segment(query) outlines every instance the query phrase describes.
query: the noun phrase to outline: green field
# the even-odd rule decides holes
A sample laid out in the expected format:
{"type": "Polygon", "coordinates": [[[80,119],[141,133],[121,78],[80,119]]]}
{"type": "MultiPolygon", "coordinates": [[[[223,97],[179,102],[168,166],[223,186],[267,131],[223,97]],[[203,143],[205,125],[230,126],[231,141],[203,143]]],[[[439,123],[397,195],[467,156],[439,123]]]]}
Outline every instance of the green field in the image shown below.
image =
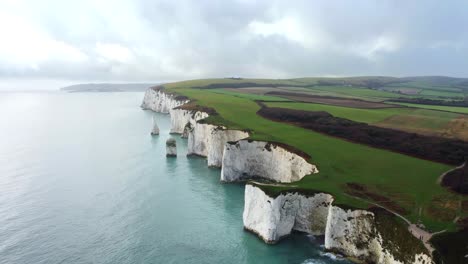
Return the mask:
{"type": "Polygon", "coordinates": [[[395,93],[378,90],[371,89],[360,87],[333,86],[313,86],[308,88],[312,90],[331,92],[339,95],[343,95],[356,97],[366,99],[379,99],[383,100],[393,98],[406,97],[410,97],[412,96],[395,93]]]}
{"type": "Polygon", "coordinates": [[[326,111],[334,116],[344,118],[355,121],[367,123],[375,123],[383,120],[393,115],[406,114],[411,112],[415,110],[408,108],[391,108],[371,109],[367,109],[347,107],[330,105],[310,103],[300,103],[294,102],[290,103],[286,102],[267,102],[266,105],[270,107],[276,107],[294,109],[298,110],[313,111],[326,111]]]}
{"type": "Polygon", "coordinates": [[[464,94],[460,92],[456,92],[443,90],[441,90],[423,89],[420,93],[420,95],[426,96],[439,97],[444,97],[455,98],[460,99],[464,97],[464,94]]]}
{"type": "Polygon", "coordinates": [[[400,103],[392,102],[392,104],[396,104],[401,105],[418,108],[429,109],[444,111],[458,113],[468,114],[468,107],[458,107],[450,106],[430,105],[418,104],[404,103],[400,103]]]}
{"type": "MultiPolygon", "coordinates": [[[[301,188],[324,191],[334,195],[337,203],[363,208],[367,206],[363,202],[344,194],[345,184],[350,182],[364,184],[372,191],[386,196],[410,212],[406,216],[413,221],[421,219],[425,225],[433,230],[451,229],[455,226],[452,221],[459,212],[458,207],[446,207],[433,199],[442,199],[449,204],[458,204],[460,196],[450,193],[436,183],[438,177],[445,171],[450,170],[451,166],[419,159],[383,150],[352,143],[287,124],[275,122],[262,118],[256,114],[260,107],[251,98],[237,94],[232,94],[210,89],[190,89],[191,86],[199,87],[200,83],[207,84],[220,80],[205,80],[168,84],[164,86],[170,90],[196,100],[197,104],[214,108],[220,116],[209,117],[207,121],[231,127],[252,130],[251,139],[281,142],[297,148],[307,153],[312,157],[310,162],[318,166],[321,173],[307,176],[299,182],[293,183],[301,188]],[[422,215],[418,216],[421,208],[422,215]]],[[[357,110],[346,113],[340,107],[331,107],[327,109],[339,115],[347,115],[362,121],[377,121],[388,115],[409,111],[403,108],[387,109],[378,110],[376,114],[363,113],[357,110]]]]}
{"type": "Polygon", "coordinates": [[[244,98],[252,100],[256,100],[273,101],[292,101],[287,99],[274,96],[262,95],[253,94],[236,92],[220,89],[213,89],[209,91],[211,92],[220,94],[231,95],[237,97],[244,98]]]}

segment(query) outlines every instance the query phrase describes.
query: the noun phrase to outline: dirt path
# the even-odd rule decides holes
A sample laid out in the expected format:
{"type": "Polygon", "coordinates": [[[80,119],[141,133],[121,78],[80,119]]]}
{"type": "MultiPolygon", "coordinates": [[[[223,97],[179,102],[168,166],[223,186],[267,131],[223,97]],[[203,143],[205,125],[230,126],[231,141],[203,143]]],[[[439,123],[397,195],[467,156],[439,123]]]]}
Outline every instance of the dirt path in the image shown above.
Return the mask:
{"type": "Polygon", "coordinates": [[[395,215],[400,218],[408,224],[408,229],[413,236],[422,241],[427,250],[432,253],[434,249],[430,243],[430,240],[433,235],[441,233],[447,231],[445,230],[440,231],[432,233],[431,233],[419,227],[415,224],[411,223],[407,218],[396,212],[382,206],[376,203],[368,201],[359,197],[353,196],[345,193],[345,195],[365,202],[376,206],[386,210],[387,211],[395,215]]]}
{"type": "Polygon", "coordinates": [[[464,167],[466,163],[466,160],[464,163],[450,170],[445,172],[439,176],[438,180],[437,178],[437,183],[440,184],[441,184],[442,181],[445,176],[449,173],[456,170],[464,167]]]}

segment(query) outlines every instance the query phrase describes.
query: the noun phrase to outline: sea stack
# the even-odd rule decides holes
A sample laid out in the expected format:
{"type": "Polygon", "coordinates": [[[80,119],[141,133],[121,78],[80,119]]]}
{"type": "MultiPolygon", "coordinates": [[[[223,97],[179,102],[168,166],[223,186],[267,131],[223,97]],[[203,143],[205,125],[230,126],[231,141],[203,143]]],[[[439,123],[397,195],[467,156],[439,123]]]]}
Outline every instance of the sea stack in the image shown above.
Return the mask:
{"type": "Polygon", "coordinates": [[[176,139],[171,138],[166,141],[166,156],[169,157],[176,157],[177,155],[176,139]]]}
{"type": "Polygon", "coordinates": [[[160,131],[160,130],[156,122],[155,118],[153,118],[153,128],[151,132],[151,135],[159,135],[160,131]]]}

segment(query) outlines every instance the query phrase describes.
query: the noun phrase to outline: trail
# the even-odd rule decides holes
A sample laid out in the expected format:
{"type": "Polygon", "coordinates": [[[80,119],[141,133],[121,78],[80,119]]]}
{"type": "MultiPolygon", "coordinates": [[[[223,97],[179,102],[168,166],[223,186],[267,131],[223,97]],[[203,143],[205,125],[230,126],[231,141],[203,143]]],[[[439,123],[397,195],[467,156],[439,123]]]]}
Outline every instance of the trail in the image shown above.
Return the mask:
{"type": "Polygon", "coordinates": [[[442,181],[445,176],[449,173],[458,169],[459,169],[463,168],[466,164],[466,160],[464,163],[448,171],[447,171],[440,175],[438,179],[437,178],[437,183],[440,184],[441,184],[442,181]]]}
{"type": "Polygon", "coordinates": [[[413,236],[422,241],[427,250],[432,253],[435,250],[430,243],[430,239],[431,239],[433,235],[445,232],[447,230],[442,230],[437,232],[431,233],[419,227],[415,224],[414,224],[408,219],[402,215],[394,211],[380,205],[376,203],[368,201],[362,198],[351,195],[344,193],[345,195],[365,202],[374,205],[387,211],[395,215],[404,221],[408,224],[408,229],[413,236]]]}

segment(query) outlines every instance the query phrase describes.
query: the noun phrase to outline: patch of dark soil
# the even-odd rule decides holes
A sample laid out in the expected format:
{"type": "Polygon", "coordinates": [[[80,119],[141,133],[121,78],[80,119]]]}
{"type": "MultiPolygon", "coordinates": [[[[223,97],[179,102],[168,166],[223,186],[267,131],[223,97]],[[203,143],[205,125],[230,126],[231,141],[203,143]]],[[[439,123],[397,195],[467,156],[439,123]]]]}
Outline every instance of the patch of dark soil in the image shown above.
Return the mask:
{"type": "Polygon", "coordinates": [[[464,107],[468,107],[468,100],[439,100],[420,98],[399,98],[395,99],[386,100],[389,102],[393,102],[410,103],[415,104],[434,105],[445,106],[464,107]]]}
{"type": "Polygon", "coordinates": [[[459,227],[462,228],[467,229],[468,227],[468,217],[464,217],[466,218],[462,218],[460,219],[456,222],[459,227]]]}
{"type": "Polygon", "coordinates": [[[435,262],[439,264],[468,264],[468,258],[466,257],[468,254],[468,229],[466,228],[456,232],[446,232],[438,234],[432,237],[430,241],[436,250],[433,255],[435,262]]]}
{"type": "Polygon", "coordinates": [[[457,165],[463,163],[468,154],[468,142],[458,140],[427,136],[374,126],[341,118],[335,117],[326,112],[316,112],[279,108],[269,108],[264,106],[256,113],[265,118],[275,121],[288,123],[325,134],[358,143],[368,145],[374,147],[393,151],[420,158],[453,165],[457,165]]]}
{"type": "Polygon", "coordinates": [[[210,116],[218,114],[214,108],[212,108],[204,106],[199,105],[194,102],[190,102],[192,103],[188,103],[175,108],[173,109],[181,109],[190,111],[195,112],[197,111],[204,112],[210,115],[210,116]]]}
{"type": "Polygon", "coordinates": [[[449,172],[442,179],[442,185],[458,193],[464,194],[468,194],[468,169],[465,162],[465,165],[462,167],[449,172]]]}
{"type": "Polygon", "coordinates": [[[462,200],[462,211],[463,213],[467,213],[468,215],[468,200],[464,200],[463,202],[462,200]]]}
{"type": "Polygon", "coordinates": [[[270,150],[273,145],[273,147],[278,146],[288,151],[296,154],[300,156],[306,160],[306,161],[312,158],[311,157],[309,154],[308,154],[296,148],[286,144],[278,142],[269,141],[268,143],[270,150]]]}
{"type": "Polygon", "coordinates": [[[329,96],[321,96],[303,93],[302,93],[275,91],[265,93],[265,95],[270,95],[281,96],[281,97],[296,101],[303,102],[315,103],[331,105],[347,107],[368,109],[389,108],[402,107],[400,106],[376,102],[372,102],[363,100],[355,99],[351,99],[329,96]]]}
{"type": "Polygon", "coordinates": [[[399,205],[389,198],[377,193],[370,191],[367,186],[361,184],[355,183],[347,183],[344,191],[350,195],[362,198],[366,200],[370,200],[382,206],[400,214],[407,214],[408,212],[407,210],[399,205]]]}

